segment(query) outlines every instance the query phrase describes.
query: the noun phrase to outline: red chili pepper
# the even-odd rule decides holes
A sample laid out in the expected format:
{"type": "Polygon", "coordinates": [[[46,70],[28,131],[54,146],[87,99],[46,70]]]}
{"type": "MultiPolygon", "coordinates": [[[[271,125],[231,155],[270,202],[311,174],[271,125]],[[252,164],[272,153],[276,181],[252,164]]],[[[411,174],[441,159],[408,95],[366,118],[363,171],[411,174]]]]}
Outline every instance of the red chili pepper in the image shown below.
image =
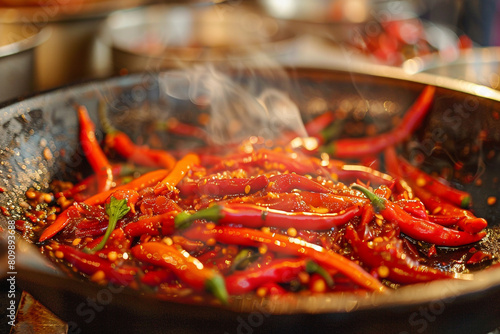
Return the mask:
{"type": "Polygon", "coordinates": [[[189,124],[180,122],[180,121],[174,118],[171,118],[163,124],[157,124],[166,130],[171,134],[183,136],[193,137],[198,139],[204,142],[209,145],[211,145],[212,141],[210,137],[205,130],[196,126],[189,124]]]}
{"type": "Polygon", "coordinates": [[[161,168],[169,170],[174,166],[176,160],[169,152],[158,149],[153,149],[145,145],[141,146],[134,143],[129,136],[115,128],[109,121],[107,117],[107,113],[106,104],[102,100],[99,106],[99,115],[102,126],[106,132],[106,136],[105,140],[106,144],[124,158],[138,165],[161,168]]]}
{"type": "Polygon", "coordinates": [[[182,179],[183,179],[190,169],[199,164],[199,157],[195,154],[188,154],[185,156],[175,164],[173,168],[163,180],[155,186],[154,192],[157,196],[164,191],[172,191],[182,179]]]}
{"type": "Polygon", "coordinates": [[[158,270],[150,271],[146,272],[142,278],[141,277],[141,282],[150,286],[157,286],[163,283],[173,282],[175,280],[175,276],[173,272],[171,270],[165,269],[161,269],[163,270],[158,270]]]}
{"type": "Polygon", "coordinates": [[[440,225],[445,226],[450,226],[457,225],[461,220],[465,219],[464,217],[456,216],[435,215],[428,215],[428,220],[440,225]]]}
{"type": "Polygon", "coordinates": [[[307,134],[310,136],[314,136],[319,134],[331,125],[335,120],[335,114],[332,110],[328,110],[318,116],[307,122],[304,124],[307,134]]]}
{"type": "Polygon", "coordinates": [[[256,268],[258,269],[253,268],[242,271],[238,271],[230,275],[225,278],[226,286],[227,290],[230,295],[235,295],[247,293],[256,289],[265,283],[271,282],[274,283],[285,283],[295,279],[300,272],[305,272],[306,260],[302,258],[297,259],[277,259],[266,265],[256,268]]]}
{"type": "Polygon", "coordinates": [[[369,274],[360,266],[339,254],[329,251],[319,245],[311,244],[299,239],[276,233],[269,234],[258,230],[247,228],[241,228],[226,226],[218,226],[213,229],[208,229],[202,226],[198,226],[187,231],[185,235],[190,238],[198,240],[207,240],[212,238],[221,243],[255,247],[264,245],[270,250],[279,253],[311,259],[327,270],[333,269],[338,271],[349,278],[355,283],[369,290],[385,292],[386,288],[376,279],[369,274]]]}
{"type": "Polygon", "coordinates": [[[362,209],[361,220],[358,226],[358,230],[362,230],[366,233],[363,234],[363,240],[366,240],[368,237],[369,231],[368,227],[369,223],[375,219],[375,212],[372,205],[368,204],[365,204],[362,209]]]}
{"type": "Polygon", "coordinates": [[[269,183],[268,178],[264,175],[260,175],[252,178],[207,178],[203,179],[198,182],[198,192],[202,195],[208,195],[212,197],[223,197],[227,195],[238,195],[242,196],[252,194],[266,187],[269,183]]]}
{"type": "MultiPolygon", "coordinates": [[[[146,174],[134,180],[129,183],[104,192],[95,195],[84,201],[84,204],[91,206],[103,204],[116,190],[133,190],[137,191],[147,187],[155,185],[167,175],[169,171],[163,170],[158,170],[146,174]]],[[[74,204],[61,213],[52,224],[45,229],[39,239],[40,243],[54,236],[67,226],[71,219],[77,211],[74,204]]]]}
{"type": "Polygon", "coordinates": [[[317,182],[308,178],[305,176],[294,173],[290,173],[286,174],[282,174],[271,176],[269,179],[269,184],[266,190],[269,192],[274,192],[281,193],[290,192],[296,189],[298,190],[321,193],[327,193],[331,192],[329,189],[317,182]]]}
{"type": "Polygon", "coordinates": [[[171,154],[166,151],[158,149],[153,149],[146,145],[142,146],[136,145],[125,133],[118,131],[106,133],[106,144],[117,152],[124,158],[136,164],[143,166],[171,169],[175,165],[176,159],[171,154]]]}
{"type": "Polygon", "coordinates": [[[345,232],[345,237],[352,246],[355,253],[366,266],[376,270],[379,277],[388,279],[396,283],[409,284],[429,281],[446,278],[453,278],[452,274],[438,270],[434,268],[423,265],[414,260],[404,252],[403,248],[402,241],[395,238],[387,240],[383,238],[376,238],[368,242],[362,241],[358,234],[352,226],[348,225],[345,232]]]}
{"type": "Polygon", "coordinates": [[[224,280],[217,272],[206,268],[194,257],[190,256],[186,251],[179,250],[175,247],[159,242],[150,242],[133,247],[131,251],[134,257],[146,263],[150,263],[159,266],[172,270],[180,280],[185,282],[198,291],[207,290],[214,294],[223,303],[227,303],[227,291],[225,287],[224,280]]]}
{"type": "Polygon", "coordinates": [[[153,236],[162,235],[171,235],[174,231],[175,226],[174,223],[175,212],[168,212],[163,214],[157,215],[150,217],[141,219],[135,222],[127,224],[124,228],[125,233],[130,237],[134,237],[146,234],[153,236]]]}
{"type": "Polygon", "coordinates": [[[466,261],[467,265],[475,265],[479,263],[484,261],[488,261],[492,259],[492,254],[483,252],[484,251],[477,251],[466,261]]]}
{"type": "Polygon", "coordinates": [[[213,174],[221,171],[241,169],[247,169],[251,167],[264,168],[267,170],[287,171],[290,173],[294,172],[301,175],[312,174],[318,174],[319,170],[317,164],[312,162],[310,159],[300,159],[300,155],[295,154],[291,156],[285,153],[262,149],[261,150],[247,154],[241,154],[237,155],[233,158],[225,159],[220,163],[207,170],[207,174],[213,174]]]}
{"type": "Polygon", "coordinates": [[[319,230],[328,230],[345,224],[360,214],[361,210],[360,206],[356,205],[352,206],[346,210],[336,213],[330,213],[322,214],[311,212],[291,212],[281,211],[243,203],[228,203],[223,205],[214,205],[210,207],[191,214],[183,212],[176,216],[175,221],[176,227],[188,227],[193,220],[204,219],[223,224],[232,224],[255,228],[260,228],[266,226],[287,229],[291,227],[298,229],[319,230]]]}
{"type": "MultiPolygon", "coordinates": [[[[78,194],[91,188],[93,184],[97,182],[97,178],[95,174],[92,174],[76,184],[72,187],[66,190],[54,194],[55,198],[65,197],[68,198],[74,198],[76,194],[78,194]]],[[[121,176],[130,174],[131,172],[130,168],[126,165],[122,164],[118,164],[111,167],[112,168],[113,177],[121,176]]]]}
{"type": "Polygon", "coordinates": [[[456,224],[459,229],[471,233],[476,233],[481,231],[488,226],[486,219],[476,217],[471,211],[464,209],[458,207],[435,196],[428,191],[415,185],[416,184],[411,183],[415,194],[424,204],[430,213],[435,215],[439,214],[445,216],[458,217],[462,218],[456,224]]]}
{"type": "MultiPolygon", "coordinates": [[[[307,122],[304,125],[306,132],[309,137],[316,137],[320,143],[324,143],[334,134],[338,132],[333,130],[331,126],[335,119],[335,114],[332,110],[328,110],[307,122]]],[[[298,136],[296,132],[288,132],[283,134],[279,141],[282,141],[286,143],[292,140],[298,136]]]]}
{"type": "Polygon", "coordinates": [[[469,193],[459,190],[447,185],[411,164],[402,158],[398,158],[398,162],[405,179],[411,180],[419,186],[425,189],[434,195],[452,203],[462,208],[467,208],[471,206],[471,197],[469,193]]]}
{"type": "Polygon", "coordinates": [[[323,151],[339,158],[356,158],[379,153],[387,147],[400,142],[409,136],[422,121],[428,112],[433,101],[436,88],[433,86],[426,86],[417,99],[404,116],[400,124],[394,130],[375,136],[371,137],[342,139],[338,140],[327,146],[323,147],[323,151]]]}
{"type": "MultiPolygon", "coordinates": [[[[124,231],[122,228],[121,224],[112,231],[103,249],[97,252],[102,253],[106,253],[112,250],[123,252],[127,251],[130,248],[131,242],[126,236],[124,231]]],[[[103,239],[105,235],[101,235],[101,236],[93,240],[86,245],[86,249],[92,249],[99,245],[103,239]]]]}
{"type": "MultiPolygon", "coordinates": [[[[339,212],[359,203],[364,204],[367,199],[341,195],[309,192],[305,191],[300,192],[288,193],[280,193],[278,197],[273,193],[262,196],[254,197],[256,196],[235,199],[234,202],[239,203],[244,203],[257,205],[261,207],[290,212],[313,212],[316,208],[325,209],[329,212],[339,212]]],[[[232,203],[234,201],[231,200],[228,202],[232,203]]]]}
{"type": "Polygon", "coordinates": [[[444,227],[426,220],[414,217],[409,214],[397,205],[387,200],[377,196],[365,188],[358,185],[351,186],[360,191],[368,197],[377,212],[378,212],[388,221],[397,223],[401,231],[414,239],[442,246],[460,246],[476,242],[482,239],[487,234],[484,232],[473,234],[444,227]]]}
{"type": "Polygon", "coordinates": [[[399,200],[394,203],[397,204],[405,211],[411,215],[420,218],[427,220],[429,220],[429,216],[428,215],[425,207],[423,203],[419,200],[413,199],[415,200],[399,200]]]}
{"type": "Polygon", "coordinates": [[[86,108],[83,106],[78,106],[78,116],[80,128],[80,143],[84,153],[93,170],[97,177],[98,191],[100,192],[109,190],[113,183],[113,176],[112,167],[100,146],[95,136],[95,126],[90,118],[86,108]]]}
{"type": "Polygon", "coordinates": [[[351,182],[355,182],[359,180],[378,186],[380,185],[391,186],[394,184],[395,180],[389,175],[373,169],[369,167],[365,166],[344,164],[340,164],[334,161],[329,163],[325,168],[335,180],[341,180],[345,183],[351,182]]]}
{"type": "Polygon", "coordinates": [[[274,296],[283,295],[287,293],[287,291],[282,287],[278,284],[271,282],[266,282],[259,287],[259,292],[261,288],[262,289],[265,289],[265,295],[263,296],[274,296]]]}
{"type": "Polygon", "coordinates": [[[108,261],[103,259],[97,255],[85,253],[75,248],[65,245],[56,245],[56,252],[60,251],[63,255],[64,260],[71,264],[81,272],[88,275],[92,275],[99,271],[103,272],[106,279],[113,283],[123,285],[127,285],[134,281],[137,271],[137,267],[127,266],[117,266],[108,261]]]}

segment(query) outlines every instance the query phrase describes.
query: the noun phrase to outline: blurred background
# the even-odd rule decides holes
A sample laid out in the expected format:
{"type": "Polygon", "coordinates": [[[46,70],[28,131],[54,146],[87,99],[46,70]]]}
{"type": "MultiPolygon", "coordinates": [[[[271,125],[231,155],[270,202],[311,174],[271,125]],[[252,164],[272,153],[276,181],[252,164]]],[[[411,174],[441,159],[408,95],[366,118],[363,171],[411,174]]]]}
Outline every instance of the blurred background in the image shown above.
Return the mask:
{"type": "Polygon", "coordinates": [[[83,81],[140,71],[155,71],[168,68],[186,67],[201,63],[209,63],[218,66],[284,66],[341,67],[355,63],[362,63],[401,67],[409,73],[426,72],[461,78],[495,88],[499,88],[500,0],[407,0],[395,1],[373,0],[200,0],[196,1],[106,0],[0,0],[0,102],[36,92],[83,81]]]}

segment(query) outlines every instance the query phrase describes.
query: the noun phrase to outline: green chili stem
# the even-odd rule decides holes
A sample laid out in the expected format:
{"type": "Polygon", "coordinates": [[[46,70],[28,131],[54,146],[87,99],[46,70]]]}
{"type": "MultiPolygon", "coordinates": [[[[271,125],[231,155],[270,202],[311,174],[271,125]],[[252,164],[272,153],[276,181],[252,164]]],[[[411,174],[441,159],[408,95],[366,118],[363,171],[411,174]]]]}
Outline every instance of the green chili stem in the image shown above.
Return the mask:
{"type": "Polygon", "coordinates": [[[224,304],[227,304],[228,296],[228,294],[223,277],[219,275],[216,275],[210,279],[205,280],[205,286],[206,290],[210,292],[218,299],[224,304]]]}
{"type": "Polygon", "coordinates": [[[351,186],[353,189],[361,191],[371,202],[374,209],[378,212],[382,211],[386,208],[385,201],[384,199],[371,192],[367,189],[360,185],[356,184],[351,186]]]}
{"type": "Polygon", "coordinates": [[[174,219],[175,227],[178,228],[186,228],[190,226],[193,221],[200,219],[204,219],[215,222],[222,218],[222,207],[218,205],[215,205],[208,208],[200,210],[191,214],[185,211],[178,214],[174,219]]]}
{"type": "Polygon", "coordinates": [[[312,274],[316,273],[317,274],[321,276],[325,281],[328,287],[332,287],[334,284],[334,282],[330,274],[321,266],[315,262],[313,261],[307,261],[306,264],[305,268],[307,273],[312,274]]]}

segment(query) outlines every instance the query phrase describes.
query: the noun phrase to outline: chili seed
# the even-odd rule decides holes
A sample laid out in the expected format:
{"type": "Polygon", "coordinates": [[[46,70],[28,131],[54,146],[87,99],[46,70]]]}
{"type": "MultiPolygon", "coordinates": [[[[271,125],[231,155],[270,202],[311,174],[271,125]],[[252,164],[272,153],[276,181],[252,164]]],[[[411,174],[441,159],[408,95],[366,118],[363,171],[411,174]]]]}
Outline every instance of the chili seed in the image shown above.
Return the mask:
{"type": "Polygon", "coordinates": [[[298,274],[298,278],[301,284],[308,284],[310,280],[310,276],[307,272],[303,271],[305,272],[301,272],[298,274]]]}
{"type": "Polygon", "coordinates": [[[75,238],[72,243],[73,246],[75,246],[79,244],[80,244],[81,240],[81,238],[75,238]]]}
{"type": "Polygon", "coordinates": [[[416,183],[416,185],[420,187],[423,187],[427,184],[426,183],[425,179],[421,178],[417,178],[416,183]]]}
{"type": "Polygon", "coordinates": [[[315,279],[310,288],[312,292],[321,293],[325,292],[326,290],[326,284],[324,280],[322,279],[315,279]]]}
{"type": "Polygon", "coordinates": [[[32,199],[36,198],[37,195],[35,191],[33,190],[29,190],[25,192],[27,193],[25,194],[28,199],[32,199]]]}
{"type": "Polygon", "coordinates": [[[495,196],[491,196],[487,198],[487,204],[491,206],[495,204],[496,204],[497,199],[496,198],[495,196]]]}
{"type": "Polygon", "coordinates": [[[115,251],[110,251],[107,256],[110,261],[113,262],[117,260],[118,256],[117,252],[115,251]]]}
{"type": "Polygon", "coordinates": [[[385,278],[389,276],[389,269],[388,267],[383,265],[383,266],[378,267],[377,272],[380,278],[385,278]]]}
{"type": "Polygon", "coordinates": [[[257,296],[262,298],[266,296],[268,291],[269,290],[265,287],[259,287],[256,292],[256,294],[257,296]]]}
{"type": "Polygon", "coordinates": [[[97,270],[90,278],[90,280],[94,282],[100,282],[104,280],[105,278],[105,273],[101,270],[97,270]]]}
{"type": "Polygon", "coordinates": [[[63,252],[58,250],[59,251],[56,251],[54,255],[55,255],[56,258],[60,259],[64,258],[64,254],[63,252]]]}
{"type": "Polygon", "coordinates": [[[297,235],[297,230],[295,228],[291,227],[287,229],[287,234],[292,237],[296,237],[297,235]]]}

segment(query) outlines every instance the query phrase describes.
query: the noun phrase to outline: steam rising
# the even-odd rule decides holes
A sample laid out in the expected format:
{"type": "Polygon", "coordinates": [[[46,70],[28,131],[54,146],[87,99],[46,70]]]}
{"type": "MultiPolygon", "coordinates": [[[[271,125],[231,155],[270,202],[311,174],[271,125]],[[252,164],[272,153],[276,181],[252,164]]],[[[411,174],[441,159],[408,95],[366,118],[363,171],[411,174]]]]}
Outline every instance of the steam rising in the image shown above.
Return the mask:
{"type": "MultiPolygon", "coordinates": [[[[307,135],[298,107],[291,99],[287,93],[268,85],[264,86],[252,81],[252,77],[244,85],[231,77],[219,71],[213,66],[200,66],[169,72],[164,74],[161,79],[163,90],[167,95],[183,100],[189,100],[195,104],[205,106],[210,112],[210,121],[206,129],[215,144],[238,143],[252,136],[257,136],[270,140],[275,139],[285,132],[294,132],[297,136],[306,137],[307,135]]],[[[276,69],[273,75],[284,75],[281,71],[276,69]]],[[[269,69],[265,71],[274,71],[269,69]]]]}

